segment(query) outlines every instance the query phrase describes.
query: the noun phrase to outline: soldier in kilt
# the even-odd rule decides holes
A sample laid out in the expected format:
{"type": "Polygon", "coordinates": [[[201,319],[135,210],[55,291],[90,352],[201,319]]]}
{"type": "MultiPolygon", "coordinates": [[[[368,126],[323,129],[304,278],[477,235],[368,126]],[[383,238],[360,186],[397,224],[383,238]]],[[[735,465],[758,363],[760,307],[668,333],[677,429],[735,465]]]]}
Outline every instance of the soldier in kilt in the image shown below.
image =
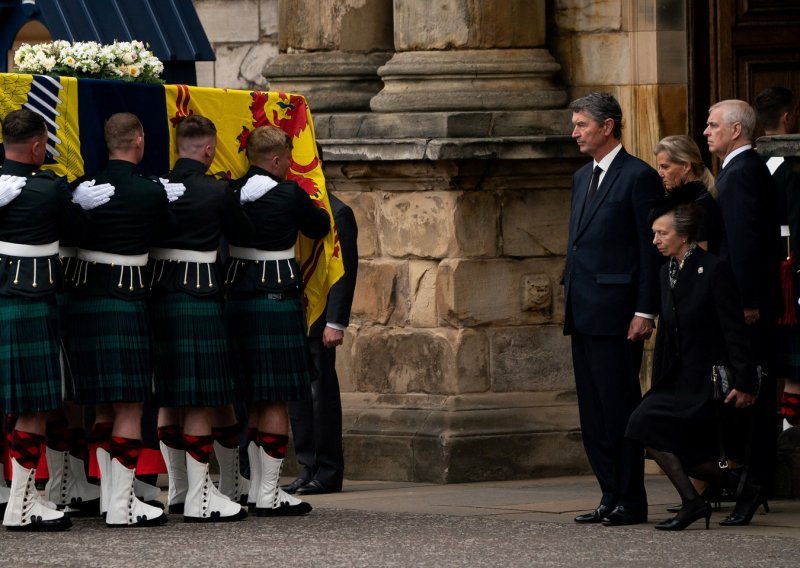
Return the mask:
{"type": "Polygon", "coordinates": [[[10,442],[12,481],[2,523],[10,530],[64,530],[72,525],[67,516],[39,498],[35,488],[35,472],[41,453],[48,413],[61,406],[62,393],[56,292],[63,282],[58,255],[58,236],[80,229],[85,221],[81,210],[72,203],[66,180],[39,168],[44,163],[48,134],[43,117],[27,109],[22,109],[6,115],[2,128],[6,159],[0,170],[0,176],[16,176],[25,180],[24,188],[15,200],[3,207],[3,222],[0,226],[0,408],[3,414],[12,413],[17,416],[10,442]]]}
{"type": "Polygon", "coordinates": [[[230,358],[230,348],[222,317],[222,293],[217,260],[220,237],[246,239],[252,237],[253,227],[240,204],[240,192],[231,188],[227,182],[205,175],[216,153],[216,128],[212,121],[199,115],[190,115],[176,127],[176,137],[179,157],[167,179],[185,184],[186,192],[181,199],[171,204],[168,231],[150,250],[151,287],[149,311],[153,329],[155,352],[155,384],[157,401],[161,406],[158,432],[161,450],[169,473],[168,509],[170,513],[183,513],[185,522],[216,522],[241,520],[248,514],[238,503],[238,495],[225,495],[226,484],[235,489],[238,472],[238,439],[239,429],[232,407],[234,400],[234,384],[230,358]],[[209,464],[211,449],[215,444],[222,475],[219,492],[210,479],[209,464]],[[212,431],[215,414],[229,414],[226,423],[212,431]]]}
{"type": "Polygon", "coordinates": [[[311,506],[284,492],[278,485],[280,473],[288,442],[288,401],[310,400],[310,360],[306,335],[306,323],[302,295],[302,275],[294,251],[298,231],[315,240],[329,233],[331,221],[325,210],[317,207],[307,193],[295,181],[284,181],[291,161],[292,142],[290,136],[275,126],[263,126],[250,133],[247,144],[247,153],[251,166],[247,174],[236,183],[242,188],[253,176],[266,176],[279,183],[265,194],[244,207],[255,228],[255,235],[249,240],[230,239],[230,260],[226,269],[227,300],[225,307],[226,326],[236,348],[237,376],[251,406],[249,426],[256,430],[250,447],[251,497],[255,498],[254,509],[259,516],[298,515],[310,512],[311,506]]]}
{"type": "Polygon", "coordinates": [[[93,211],[87,231],[81,240],[78,252],[79,266],[68,308],[67,330],[76,389],[76,402],[98,406],[96,421],[111,421],[110,440],[96,451],[101,474],[101,509],[106,515],[106,525],[114,527],[147,526],[162,524],[168,520],[162,510],[141,501],[134,495],[135,469],[141,446],[141,420],[144,402],[151,396],[152,370],[151,343],[146,310],[148,252],[155,235],[167,225],[169,186],[140,176],[133,171],[144,155],[144,131],[137,117],[129,113],[118,113],[109,117],[104,126],[104,137],[109,150],[109,161],[106,169],[97,175],[97,182],[110,183],[116,188],[113,200],[93,211]]]}

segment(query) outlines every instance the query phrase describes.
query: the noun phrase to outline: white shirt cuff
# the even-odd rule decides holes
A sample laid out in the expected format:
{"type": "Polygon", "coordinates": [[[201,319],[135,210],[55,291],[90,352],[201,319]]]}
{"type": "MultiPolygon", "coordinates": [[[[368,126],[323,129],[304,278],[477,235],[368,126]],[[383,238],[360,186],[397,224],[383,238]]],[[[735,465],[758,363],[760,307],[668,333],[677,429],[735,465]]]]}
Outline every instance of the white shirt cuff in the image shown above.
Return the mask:
{"type": "Polygon", "coordinates": [[[635,312],[635,316],[637,316],[652,320],[654,320],[656,316],[653,314],[644,313],[640,312],[635,312]]]}
{"type": "Polygon", "coordinates": [[[344,331],[347,327],[340,324],[331,322],[327,322],[326,327],[334,328],[335,330],[344,331]]]}

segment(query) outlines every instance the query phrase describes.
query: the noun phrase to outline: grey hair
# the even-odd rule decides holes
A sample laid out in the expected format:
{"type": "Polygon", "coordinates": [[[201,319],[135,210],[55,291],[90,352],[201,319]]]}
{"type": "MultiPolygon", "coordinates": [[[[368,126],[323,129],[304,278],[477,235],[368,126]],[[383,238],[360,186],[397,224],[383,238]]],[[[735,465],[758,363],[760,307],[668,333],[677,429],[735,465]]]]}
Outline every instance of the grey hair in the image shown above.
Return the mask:
{"type": "Polygon", "coordinates": [[[722,110],[722,116],[726,125],[730,126],[737,122],[742,125],[742,137],[750,143],[753,139],[756,123],[756,114],[753,108],[749,104],[744,101],[736,99],[728,99],[719,102],[710,107],[709,113],[719,108],[722,110]]]}
{"type": "Polygon", "coordinates": [[[620,139],[622,134],[622,111],[619,103],[614,96],[606,92],[593,92],[575,100],[570,103],[569,108],[572,112],[586,112],[592,119],[601,124],[607,119],[612,119],[614,123],[612,134],[615,139],[620,139]]]}

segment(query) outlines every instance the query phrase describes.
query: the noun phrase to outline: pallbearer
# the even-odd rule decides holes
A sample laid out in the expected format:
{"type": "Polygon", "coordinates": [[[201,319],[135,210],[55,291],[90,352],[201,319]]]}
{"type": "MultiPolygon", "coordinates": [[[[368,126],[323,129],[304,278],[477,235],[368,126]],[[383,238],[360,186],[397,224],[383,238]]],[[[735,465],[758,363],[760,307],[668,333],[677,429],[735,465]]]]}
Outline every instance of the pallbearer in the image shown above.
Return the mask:
{"type": "MultiPolygon", "coordinates": [[[[190,115],[177,126],[176,135],[180,158],[169,176],[170,181],[184,183],[187,192],[171,205],[167,234],[150,251],[152,293],[149,306],[155,342],[156,366],[155,382],[157,399],[162,407],[159,418],[159,439],[169,475],[168,507],[171,513],[183,513],[186,522],[215,522],[240,520],[248,515],[244,509],[215,488],[209,476],[209,459],[213,443],[212,418],[214,411],[233,403],[234,385],[230,364],[230,350],[222,318],[222,284],[218,274],[217,253],[221,235],[229,239],[248,239],[252,234],[252,225],[240,206],[240,193],[225,182],[205,174],[214,159],[217,141],[215,124],[200,115],[190,115]]],[[[218,457],[226,475],[238,476],[238,460],[227,454],[238,452],[238,427],[231,406],[230,422],[218,431],[218,457]],[[225,444],[225,432],[230,432],[234,444],[225,444]]]]}
{"type": "Polygon", "coordinates": [[[330,218],[297,183],[285,180],[291,159],[292,140],[286,133],[274,126],[257,127],[248,137],[247,152],[251,167],[239,184],[243,184],[255,176],[266,176],[278,183],[269,192],[244,207],[255,228],[254,237],[246,240],[230,239],[230,261],[226,269],[227,299],[225,310],[226,325],[236,344],[239,376],[251,406],[250,426],[256,429],[250,451],[251,489],[255,510],[259,516],[304,514],[311,510],[311,506],[282,491],[278,484],[288,440],[287,401],[310,400],[310,375],[300,267],[295,259],[295,243],[300,232],[312,239],[323,238],[330,229],[330,218]]]}

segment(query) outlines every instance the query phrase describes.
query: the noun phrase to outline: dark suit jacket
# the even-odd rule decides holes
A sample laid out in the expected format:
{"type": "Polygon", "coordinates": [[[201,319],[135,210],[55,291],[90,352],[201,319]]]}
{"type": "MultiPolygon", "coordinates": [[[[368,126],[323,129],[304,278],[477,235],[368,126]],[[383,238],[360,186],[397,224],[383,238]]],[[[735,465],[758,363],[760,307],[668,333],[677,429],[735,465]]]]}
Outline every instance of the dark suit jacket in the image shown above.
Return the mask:
{"type": "Polygon", "coordinates": [[[720,256],[728,261],[734,273],[744,308],[759,308],[762,318],[769,318],[778,296],[778,268],[780,260],[781,243],[777,212],[778,193],[771,175],[762,158],[752,149],[735,156],[717,176],[718,203],[723,217],[727,239],[720,252],[720,256]]]}
{"type": "Polygon", "coordinates": [[[635,312],[654,314],[659,313],[658,270],[664,261],[652,242],[652,232],[648,217],[653,204],[663,193],[661,181],[656,171],[644,162],[621,149],[609,167],[590,205],[582,212],[593,169],[591,162],[577,171],[573,178],[570,226],[564,279],[566,312],[564,332],[604,336],[625,336],[635,312]]]}
{"type": "Polygon", "coordinates": [[[338,242],[344,266],[344,275],[334,284],[329,292],[325,310],[310,328],[309,337],[321,337],[327,322],[336,323],[346,327],[349,321],[358,269],[358,257],[357,240],[358,230],[353,210],[330,192],[328,195],[338,235],[338,242]]]}

